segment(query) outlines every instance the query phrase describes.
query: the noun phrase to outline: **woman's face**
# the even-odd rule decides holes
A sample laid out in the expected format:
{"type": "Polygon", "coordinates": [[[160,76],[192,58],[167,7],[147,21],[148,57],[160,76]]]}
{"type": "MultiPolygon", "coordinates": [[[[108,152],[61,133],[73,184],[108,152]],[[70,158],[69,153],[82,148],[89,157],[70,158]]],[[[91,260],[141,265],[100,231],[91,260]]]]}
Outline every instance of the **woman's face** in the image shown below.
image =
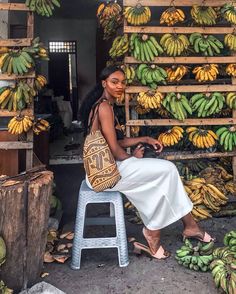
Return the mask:
{"type": "Polygon", "coordinates": [[[110,95],[115,98],[120,98],[121,96],[124,92],[126,84],[125,77],[125,76],[121,71],[117,71],[113,73],[107,78],[107,79],[103,81],[103,86],[109,95],[110,95]]]}

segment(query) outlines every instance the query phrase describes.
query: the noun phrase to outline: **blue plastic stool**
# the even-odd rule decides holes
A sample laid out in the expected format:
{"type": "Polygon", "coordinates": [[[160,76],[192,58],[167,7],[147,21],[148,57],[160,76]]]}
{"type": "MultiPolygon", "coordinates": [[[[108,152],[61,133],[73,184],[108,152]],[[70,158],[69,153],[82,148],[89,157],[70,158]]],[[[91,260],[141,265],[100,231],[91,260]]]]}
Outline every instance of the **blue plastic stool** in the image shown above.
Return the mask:
{"type": "Polygon", "coordinates": [[[75,232],[73,244],[72,255],[72,259],[71,268],[75,270],[80,269],[81,255],[81,249],[106,248],[118,248],[119,267],[125,267],[129,264],[128,251],[126,232],[122,197],[119,192],[101,192],[97,193],[89,188],[84,180],[81,185],[79,193],[77,210],[75,228],[75,232]],[[85,225],[111,225],[116,224],[116,237],[100,238],[83,238],[85,225]],[[93,218],[86,218],[86,206],[91,203],[110,203],[110,217],[103,218],[99,217],[93,218]]]}

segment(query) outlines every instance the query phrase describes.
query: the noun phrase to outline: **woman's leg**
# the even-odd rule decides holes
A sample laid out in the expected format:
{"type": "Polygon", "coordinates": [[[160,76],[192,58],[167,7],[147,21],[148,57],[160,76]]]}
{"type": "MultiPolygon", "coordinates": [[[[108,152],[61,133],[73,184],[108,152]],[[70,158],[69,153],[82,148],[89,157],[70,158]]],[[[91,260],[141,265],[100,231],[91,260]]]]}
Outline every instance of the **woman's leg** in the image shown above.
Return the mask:
{"type": "Polygon", "coordinates": [[[150,250],[153,253],[151,254],[155,254],[159,248],[161,244],[160,243],[160,237],[161,231],[159,230],[150,230],[145,227],[144,230],[145,231],[144,234],[145,234],[144,236],[146,239],[148,243],[150,250]]]}
{"type": "Polygon", "coordinates": [[[196,236],[196,235],[202,238],[204,237],[204,232],[199,226],[191,214],[192,213],[190,213],[186,215],[182,218],[183,226],[184,224],[184,229],[183,234],[186,236],[196,236]]]}

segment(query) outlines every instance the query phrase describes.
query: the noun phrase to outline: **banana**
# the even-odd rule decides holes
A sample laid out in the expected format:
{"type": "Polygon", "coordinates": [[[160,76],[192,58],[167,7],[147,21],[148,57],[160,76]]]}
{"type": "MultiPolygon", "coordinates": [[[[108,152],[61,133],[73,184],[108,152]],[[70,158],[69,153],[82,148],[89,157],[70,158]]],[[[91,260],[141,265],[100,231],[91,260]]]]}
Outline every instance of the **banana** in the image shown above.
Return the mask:
{"type": "Polygon", "coordinates": [[[160,23],[161,24],[168,24],[166,25],[171,26],[179,22],[183,22],[185,19],[185,15],[182,9],[177,9],[173,6],[171,7],[170,7],[161,14],[160,23]]]}

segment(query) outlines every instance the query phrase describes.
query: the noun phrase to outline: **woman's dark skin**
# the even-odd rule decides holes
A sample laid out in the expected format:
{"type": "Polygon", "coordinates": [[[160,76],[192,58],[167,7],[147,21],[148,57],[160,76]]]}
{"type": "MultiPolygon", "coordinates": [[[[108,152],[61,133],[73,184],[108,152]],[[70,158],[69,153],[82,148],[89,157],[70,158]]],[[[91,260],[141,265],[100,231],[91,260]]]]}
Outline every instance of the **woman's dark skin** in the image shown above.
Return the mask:
{"type": "MultiPolygon", "coordinates": [[[[102,81],[102,85],[104,89],[104,91],[101,98],[105,98],[108,100],[101,103],[99,107],[98,114],[95,118],[91,130],[101,129],[102,132],[110,148],[112,153],[116,160],[121,161],[131,157],[123,148],[134,146],[141,142],[146,143],[151,145],[155,148],[157,152],[162,152],[163,147],[159,141],[153,138],[149,137],[123,138],[125,139],[117,141],[115,129],[114,124],[114,115],[112,106],[117,98],[119,98],[124,92],[126,86],[124,73],[120,71],[116,71],[110,75],[107,79],[102,81]]],[[[202,238],[204,237],[204,232],[200,228],[193,218],[191,212],[182,218],[182,220],[184,227],[184,234],[189,237],[197,235],[202,238]]],[[[160,230],[150,230],[145,227],[146,235],[148,236],[150,249],[154,255],[160,247],[160,230]]],[[[132,156],[138,158],[142,158],[144,153],[144,148],[139,146],[133,151],[132,156]]]]}

